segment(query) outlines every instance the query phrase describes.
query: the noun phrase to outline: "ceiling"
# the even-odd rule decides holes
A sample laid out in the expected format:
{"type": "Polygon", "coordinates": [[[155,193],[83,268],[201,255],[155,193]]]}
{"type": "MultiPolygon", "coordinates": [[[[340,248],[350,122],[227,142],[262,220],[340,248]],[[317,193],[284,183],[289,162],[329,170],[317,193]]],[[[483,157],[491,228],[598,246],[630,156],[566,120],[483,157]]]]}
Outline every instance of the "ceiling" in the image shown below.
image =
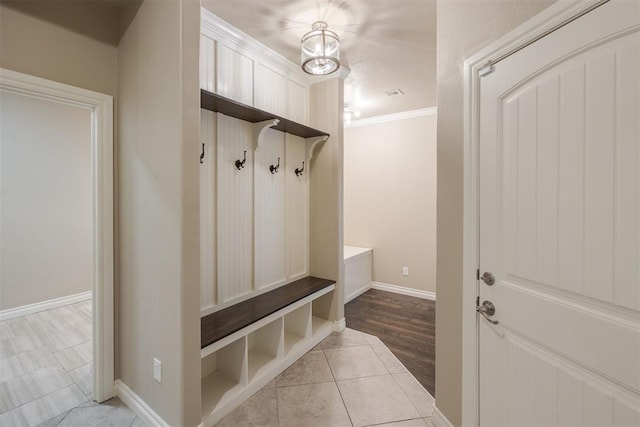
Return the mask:
{"type": "Polygon", "coordinates": [[[345,83],[345,102],[351,110],[360,112],[362,118],[436,106],[436,0],[269,0],[202,0],[202,6],[295,63],[300,64],[300,38],[311,29],[311,24],[317,20],[324,20],[341,38],[341,63],[352,71],[345,83]],[[383,92],[400,88],[405,94],[389,97],[383,92]]]}

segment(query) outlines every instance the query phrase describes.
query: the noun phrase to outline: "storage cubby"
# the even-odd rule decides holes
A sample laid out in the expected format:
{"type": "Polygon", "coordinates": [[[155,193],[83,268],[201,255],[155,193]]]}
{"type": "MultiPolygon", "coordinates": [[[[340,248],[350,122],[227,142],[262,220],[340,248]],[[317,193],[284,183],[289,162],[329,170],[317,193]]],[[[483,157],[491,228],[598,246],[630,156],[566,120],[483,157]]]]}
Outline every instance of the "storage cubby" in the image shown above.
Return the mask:
{"type": "Polygon", "coordinates": [[[335,289],[312,301],[312,336],[315,337],[321,335],[326,335],[332,331],[333,327],[332,322],[329,320],[332,307],[335,289]]]}
{"type": "Polygon", "coordinates": [[[247,336],[248,360],[248,381],[252,381],[270,371],[273,365],[284,356],[282,339],[283,323],[282,317],[278,319],[258,329],[247,336]]]}
{"type": "Polygon", "coordinates": [[[311,326],[310,322],[311,314],[311,304],[307,303],[299,308],[284,316],[284,345],[285,355],[289,354],[305,342],[305,340],[311,335],[311,326]]]}
{"type": "Polygon", "coordinates": [[[247,382],[247,375],[245,359],[246,355],[246,338],[244,337],[237,340],[213,353],[201,359],[202,413],[204,417],[226,402],[232,399],[243,389],[247,382]]]}

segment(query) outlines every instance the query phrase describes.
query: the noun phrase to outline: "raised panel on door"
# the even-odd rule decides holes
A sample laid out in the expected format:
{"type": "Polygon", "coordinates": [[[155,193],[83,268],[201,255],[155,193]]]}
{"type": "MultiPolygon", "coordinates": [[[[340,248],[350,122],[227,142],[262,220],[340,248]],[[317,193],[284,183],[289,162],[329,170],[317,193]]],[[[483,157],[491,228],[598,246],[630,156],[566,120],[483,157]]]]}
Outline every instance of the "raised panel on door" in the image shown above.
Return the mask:
{"type": "Polygon", "coordinates": [[[200,301],[201,311],[205,312],[215,307],[217,298],[217,274],[216,267],[217,263],[215,238],[216,234],[216,212],[215,208],[216,192],[216,139],[217,133],[216,124],[217,118],[215,113],[201,108],[201,144],[204,144],[204,157],[200,165],[200,266],[201,270],[200,281],[200,301]]]}
{"type": "Polygon", "coordinates": [[[217,239],[217,279],[218,305],[253,291],[253,128],[250,123],[223,115],[218,113],[217,156],[217,239]],[[246,150],[246,161],[244,169],[238,170],[235,164],[237,160],[242,159],[246,150]]]}
{"type": "Polygon", "coordinates": [[[304,124],[308,124],[308,107],[309,103],[308,98],[308,88],[291,80],[288,80],[288,89],[287,93],[288,97],[287,110],[287,117],[294,121],[304,124]]]}
{"type": "Polygon", "coordinates": [[[482,425],[640,425],[640,242],[640,82],[640,34],[638,2],[609,2],[497,64],[493,72],[481,78],[480,125],[480,269],[494,273],[496,285],[480,284],[480,302],[491,301],[495,304],[494,326],[480,316],[480,421],[482,425]]]}
{"type": "Polygon", "coordinates": [[[221,43],[217,43],[217,93],[221,95],[235,100],[248,105],[253,106],[254,76],[254,61],[229,47],[221,43]]]}
{"type": "Polygon", "coordinates": [[[287,261],[287,276],[291,279],[308,275],[309,235],[309,165],[305,158],[305,139],[295,136],[286,133],[286,209],[287,261]],[[303,169],[301,176],[296,176],[295,169],[303,169]]]}
{"type": "Polygon", "coordinates": [[[257,63],[255,69],[255,107],[280,116],[285,116],[287,113],[287,78],[262,64],[257,63]]]}
{"type": "Polygon", "coordinates": [[[255,152],[255,176],[254,189],[255,211],[254,221],[255,227],[255,280],[256,288],[259,289],[285,282],[286,277],[285,266],[285,179],[286,164],[284,147],[285,133],[270,129],[264,134],[260,149],[255,152]],[[280,158],[280,167],[273,174],[270,170],[271,166],[277,167],[280,158]]]}
{"type": "Polygon", "coordinates": [[[216,88],[216,41],[206,36],[201,34],[200,41],[200,54],[199,58],[200,64],[200,88],[204,89],[210,92],[215,92],[216,88]]]}

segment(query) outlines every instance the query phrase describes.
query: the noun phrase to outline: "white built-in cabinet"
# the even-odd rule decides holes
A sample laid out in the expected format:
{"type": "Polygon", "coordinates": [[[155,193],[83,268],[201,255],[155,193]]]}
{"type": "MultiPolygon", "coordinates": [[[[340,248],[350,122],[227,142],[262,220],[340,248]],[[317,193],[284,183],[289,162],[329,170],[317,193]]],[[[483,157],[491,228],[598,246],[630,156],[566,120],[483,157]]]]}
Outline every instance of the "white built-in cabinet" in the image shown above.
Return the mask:
{"type": "MultiPolygon", "coordinates": [[[[308,127],[309,88],[297,67],[264,55],[265,47],[251,42],[249,47],[234,37],[239,33],[203,9],[202,31],[200,47],[200,81],[202,92],[200,182],[201,315],[206,316],[279,287],[309,276],[310,162],[315,146],[328,139],[328,134],[308,127]],[[287,133],[274,129],[279,123],[287,133]]],[[[332,332],[331,307],[335,296],[335,282],[201,348],[201,405],[203,426],[212,426],[332,332]]]]}
{"type": "MultiPolygon", "coordinates": [[[[309,269],[309,187],[308,177],[310,152],[307,139],[272,129],[262,130],[259,125],[203,109],[201,115],[201,141],[204,155],[200,169],[201,232],[201,314],[206,315],[308,275],[309,269]],[[245,166],[238,171],[235,162],[246,158],[245,166]],[[304,171],[296,175],[296,169],[304,171]]],[[[200,48],[200,80],[201,88],[241,103],[302,124],[308,123],[309,85],[293,73],[243,48],[217,29],[203,25],[200,48]]]]}

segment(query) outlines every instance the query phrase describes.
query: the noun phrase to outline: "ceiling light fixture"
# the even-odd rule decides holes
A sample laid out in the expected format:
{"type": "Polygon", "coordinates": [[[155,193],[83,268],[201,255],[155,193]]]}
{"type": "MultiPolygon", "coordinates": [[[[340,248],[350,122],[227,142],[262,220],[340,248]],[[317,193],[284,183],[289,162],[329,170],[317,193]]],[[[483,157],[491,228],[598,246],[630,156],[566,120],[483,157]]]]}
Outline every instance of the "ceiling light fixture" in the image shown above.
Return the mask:
{"type": "Polygon", "coordinates": [[[318,21],[312,24],[312,30],[303,36],[301,42],[301,51],[302,69],[307,73],[313,75],[327,75],[332,73],[339,69],[340,65],[340,40],[337,34],[327,29],[328,27],[327,23],[323,21],[318,21]]]}

